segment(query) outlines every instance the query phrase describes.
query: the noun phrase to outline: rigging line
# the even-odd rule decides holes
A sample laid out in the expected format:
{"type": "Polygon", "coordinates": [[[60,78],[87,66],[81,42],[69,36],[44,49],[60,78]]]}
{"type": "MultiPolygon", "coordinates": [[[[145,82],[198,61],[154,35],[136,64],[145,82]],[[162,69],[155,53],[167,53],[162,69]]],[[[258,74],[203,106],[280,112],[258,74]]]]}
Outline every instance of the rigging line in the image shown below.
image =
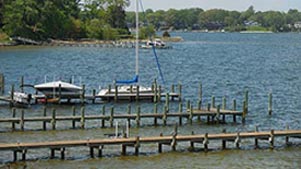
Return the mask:
{"type": "Polygon", "coordinates": [[[164,79],[160,64],[158,58],[156,51],[156,49],[154,45],[152,45],[153,53],[154,53],[157,65],[160,75],[161,78],[164,85],[165,85],[165,79],[164,79]]]}

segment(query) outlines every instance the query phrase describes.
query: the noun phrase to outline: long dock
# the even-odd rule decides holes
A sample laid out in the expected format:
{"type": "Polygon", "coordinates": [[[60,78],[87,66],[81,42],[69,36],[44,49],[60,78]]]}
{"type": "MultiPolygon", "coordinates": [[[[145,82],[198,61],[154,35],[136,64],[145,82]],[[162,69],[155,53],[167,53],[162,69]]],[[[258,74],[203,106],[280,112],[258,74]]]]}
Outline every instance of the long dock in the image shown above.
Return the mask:
{"type": "Polygon", "coordinates": [[[285,137],[286,144],[289,144],[289,138],[301,138],[301,130],[295,130],[273,131],[275,130],[260,132],[254,132],[230,133],[208,134],[209,133],[194,135],[177,135],[177,127],[176,125],[175,130],[171,136],[165,136],[161,135],[156,137],[144,137],[120,138],[108,139],[74,140],[43,142],[21,143],[16,143],[0,144],[0,151],[13,151],[13,162],[18,160],[17,154],[20,153],[22,154],[22,160],[26,160],[26,155],[29,149],[50,149],[50,158],[55,158],[55,152],[59,151],[61,155],[61,159],[65,159],[65,152],[66,148],[77,147],[86,147],[90,149],[90,154],[91,158],[94,158],[94,149],[98,149],[98,157],[102,157],[104,146],[115,145],[121,145],[121,154],[126,155],[127,151],[127,147],[134,147],[135,155],[139,155],[139,150],[142,144],[158,144],[158,152],[161,153],[162,151],[162,146],[166,145],[170,146],[173,151],[177,151],[176,150],[177,143],[182,142],[190,142],[190,148],[194,149],[196,143],[202,144],[206,153],[210,147],[208,147],[211,140],[218,140],[222,141],[222,149],[226,149],[227,142],[233,142],[236,148],[240,148],[241,140],[244,139],[255,139],[255,148],[259,147],[258,146],[258,140],[264,140],[269,142],[270,148],[274,148],[274,143],[275,137],[285,137]]]}
{"type": "Polygon", "coordinates": [[[16,118],[16,109],[12,109],[12,118],[1,118],[0,123],[12,123],[12,131],[16,131],[16,124],[20,124],[20,130],[23,131],[25,127],[25,123],[32,122],[41,122],[43,130],[47,130],[47,123],[50,123],[52,130],[56,130],[58,121],[70,121],[70,125],[71,123],[74,130],[76,127],[76,123],[80,123],[80,128],[84,129],[86,126],[86,121],[91,120],[100,120],[102,129],[106,127],[106,122],[109,122],[109,127],[114,127],[114,120],[120,119],[123,120],[127,120],[129,125],[131,124],[131,120],[135,122],[137,127],[140,127],[142,119],[153,119],[154,126],[158,126],[158,120],[161,120],[164,126],[167,124],[167,120],[171,118],[179,118],[179,124],[182,125],[183,123],[183,119],[186,119],[191,125],[194,118],[198,118],[200,121],[202,117],[207,117],[207,123],[226,123],[226,116],[232,116],[235,123],[236,123],[236,117],[240,116],[243,123],[246,116],[246,112],[242,111],[227,110],[221,109],[219,105],[217,108],[201,109],[203,108],[195,109],[191,108],[186,110],[186,112],[183,112],[181,102],[179,105],[179,112],[168,112],[168,107],[165,106],[162,113],[158,113],[157,103],[154,106],[154,113],[141,113],[140,106],[136,107],[136,113],[132,114],[131,110],[131,106],[128,106],[126,114],[116,114],[114,111],[114,107],[111,107],[109,114],[106,114],[106,110],[105,106],[103,106],[101,114],[97,115],[86,115],[85,108],[81,106],[80,115],[76,115],[75,107],[72,108],[72,116],[57,116],[55,108],[52,110],[51,115],[47,115],[47,108],[43,108],[43,116],[35,117],[25,117],[24,110],[21,110],[21,116],[16,118]]]}

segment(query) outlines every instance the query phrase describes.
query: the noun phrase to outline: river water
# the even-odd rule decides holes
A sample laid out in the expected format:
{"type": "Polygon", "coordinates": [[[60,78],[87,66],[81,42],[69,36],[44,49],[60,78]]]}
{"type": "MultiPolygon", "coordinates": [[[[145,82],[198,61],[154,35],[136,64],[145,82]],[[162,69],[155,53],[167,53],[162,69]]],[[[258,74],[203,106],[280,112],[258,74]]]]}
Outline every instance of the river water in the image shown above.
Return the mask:
{"type": "MultiPolygon", "coordinates": [[[[301,111],[301,34],[250,34],[228,33],[172,33],[173,36],[181,36],[186,40],[178,43],[170,43],[174,49],[166,50],[157,50],[158,56],[165,80],[165,84],[162,84],[152,50],[140,50],[140,85],[150,84],[156,77],[166,89],[172,84],[182,83],[184,100],[191,100],[195,106],[198,99],[198,84],[203,83],[203,103],[211,102],[211,96],[215,95],[217,104],[221,104],[222,97],[226,96],[229,109],[233,98],[237,100],[238,109],[241,109],[245,91],[249,90],[249,112],[245,124],[233,124],[231,118],[227,119],[231,123],[216,125],[208,125],[195,119],[192,125],[184,121],[184,125],[179,128],[179,134],[202,133],[218,133],[225,129],[230,132],[247,131],[253,131],[257,125],[260,130],[285,129],[288,124],[291,129],[300,129],[301,111]],[[273,92],[273,116],[268,116],[268,92],[273,92]]],[[[195,152],[189,152],[187,143],[177,145],[178,152],[171,152],[169,147],[164,147],[164,153],[157,154],[157,145],[142,145],[140,156],[120,156],[121,148],[117,146],[107,147],[103,151],[104,157],[100,159],[90,159],[88,148],[67,148],[66,160],[49,160],[49,150],[30,150],[27,157],[31,161],[12,163],[12,152],[0,152],[0,162],[2,167],[31,168],[269,168],[301,168],[301,140],[292,140],[295,145],[291,147],[285,146],[284,139],[278,138],[276,142],[276,150],[267,149],[269,145],[263,142],[260,143],[261,149],[253,149],[254,140],[242,140],[241,150],[234,149],[234,145],[229,142],[229,150],[220,151],[220,142],[210,142],[211,151],[204,153],[200,148],[195,152]]],[[[0,48],[0,72],[6,75],[6,93],[8,93],[11,84],[19,85],[21,75],[25,77],[25,84],[36,84],[59,79],[68,80],[73,77],[75,84],[85,84],[89,94],[92,89],[106,86],[117,79],[131,79],[135,72],[135,64],[134,49],[85,47],[17,47],[15,48],[0,48]]],[[[100,129],[99,121],[91,121],[86,124],[88,130],[70,130],[71,124],[58,122],[57,131],[42,131],[37,129],[42,128],[42,124],[31,123],[25,124],[25,132],[10,132],[12,124],[0,124],[0,143],[19,142],[36,142],[40,141],[82,139],[105,138],[104,133],[115,133],[112,128],[100,129]]],[[[170,119],[166,127],[160,126],[152,127],[152,120],[143,120],[141,129],[135,128],[135,123],[129,133],[133,136],[158,136],[161,132],[165,135],[170,134],[177,119],[170,119]]],[[[95,114],[99,113],[103,105],[105,105],[108,112],[110,107],[115,106],[117,113],[125,113],[128,103],[86,105],[87,114],[95,114]]],[[[50,105],[48,109],[57,108],[57,115],[71,115],[71,105],[50,105]]],[[[37,105],[25,110],[25,116],[41,116],[43,106],[37,105]]],[[[0,103],[0,117],[11,117],[10,110],[6,104],[0,103]]],[[[140,103],[143,112],[151,112],[153,108],[153,103],[140,103]]],[[[171,110],[176,111],[178,107],[178,102],[171,102],[171,110]]],[[[135,103],[131,103],[134,112],[135,103]]],[[[129,150],[129,154],[133,154],[134,150],[129,150]]],[[[158,106],[161,111],[163,103],[158,106]]],[[[118,123],[125,124],[124,120],[118,123]]],[[[20,116],[19,110],[16,116],[20,116]]]]}

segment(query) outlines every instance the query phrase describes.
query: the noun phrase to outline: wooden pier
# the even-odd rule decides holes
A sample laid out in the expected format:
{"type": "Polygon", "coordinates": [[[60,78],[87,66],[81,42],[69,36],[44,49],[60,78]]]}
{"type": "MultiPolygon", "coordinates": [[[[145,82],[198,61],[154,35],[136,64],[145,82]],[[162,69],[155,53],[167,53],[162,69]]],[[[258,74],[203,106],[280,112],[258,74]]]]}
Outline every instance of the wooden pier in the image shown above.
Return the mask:
{"type": "Polygon", "coordinates": [[[194,149],[196,143],[201,144],[206,153],[209,149],[209,143],[214,140],[219,140],[223,143],[221,145],[222,149],[226,149],[227,142],[233,142],[236,148],[240,148],[242,139],[254,139],[254,147],[257,148],[258,146],[258,140],[264,140],[269,142],[270,148],[274,148],[274,141],[276,137],[285,137],[286,144],[289,144],[289,138],[301,138],[301,130],[293,130],[273,131],[275,130],[260,132],[254,132],[228,133],[212,134],[204,133],[206,134],[188,135],[178,135],[177,132],[177,125],[172,135],[166,136],[161,135],[156,137],[138,137],[126,138],[126,135],[124,138],[102,139],[80,140],[52,141],[46,142],[16,143],[0,143],[0,151],[13,151],[13,161],[18,161],[18,153],[21,153],[22,157],[21,160],[26,160],[26,154],[32,149],[50,149],[50,158],[55,158],[55,152],[59,151],[61,155],[61,159],[65,159],[65,154],[66,148],[79,147],[86,147],[90,150],[90,154],[91,158],[94,158],[94,149],[98,150],[98,157],[102,157],[104,146],[117,145],[121,145],[121,155],[126,155],[127,151],[127,147],[133,147],[135,155],[138,155],[142,144],[158,144],[158,152],[162,154],[162,146],[166,145],[171,147],[172,151],[176,151],[177,144],[181,142],[190,142],[190,149],[194,149]]]}
{"type": "Polygon", "coordinates": [[[114,113],[114,107],[110,107],[110,112],[106,113],[106,109],[103,105],[102,110],[99,115],[86,115],[85,107],[81,107],[80,111],[80,115],[76,115],[75,107],[72,107],[72,116],[57,116],[56,110],[54,108],[47,116],[47,110],[46,106],[43,110],[43,116],[35,117],[25,117],[24,110],[21,110],[21,117],[16,117],[16,109],[12,109],[12,118],[1,118],[0,123],[11,123],[12,131],[16,130],[16,124],[20,124],[20,130],[23,131],[25,127],[25,123],[34,122],[40,122],[43,130],[47,130],[47,124],[50,123],[51,129],[56,130],[58,121],[70,121],[70,125],[72,124],[73,129],[77,128],[75,123],[80,123],[80,128],[86,128],[86,121],[95,120],[101,121],[101,127],[104,128],[106,127],[106,122],[110,124],[108,127],[114,127],[114,120],[126,120],[130,126],[132,121],[137,124],[135,125],[140,128],[142,119],[153,119],[153,125],[156,126],[158,125],[158,120],[161,120],[163,126],[167,126],[167,120],[173,118],[178,118],[179,120],[178,124],[182,125],[185,118],[188,123],[192,124],[194,119],[198,119],[200,122],[202,117],[207,117],[207,123],[226,123],[226,116],[233,116],[233,122],[236,123],[237,116],[241,116],[242,123],[245,121],[246,113],[245,111],[240,111],[220,109],[220,105],[215,108],[208,107],[207,109],[200,108],[196,109],[192,109],[192,105],[183,113],[182,106],[182,102],[179,105],[179,112],[169,112],[169,108],[165,105],[162,113],[158,113],[158,108],[157,104],[154,104],[154,113],[141,113],[140,105],[136,107],[136,112],[132,114],[130,104],[127,108],[127,114],[114,113]]]}

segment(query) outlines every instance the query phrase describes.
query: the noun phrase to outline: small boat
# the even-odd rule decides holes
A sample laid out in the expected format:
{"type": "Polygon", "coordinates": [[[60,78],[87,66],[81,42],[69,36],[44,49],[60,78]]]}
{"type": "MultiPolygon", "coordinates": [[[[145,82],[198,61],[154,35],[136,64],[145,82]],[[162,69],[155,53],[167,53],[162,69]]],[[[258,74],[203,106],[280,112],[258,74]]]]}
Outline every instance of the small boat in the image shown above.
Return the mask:
{"type": "Polygon", "coordinates": [[[141,45],[141,48],[146,49],[150,49],[154,47],[158,49],[167,49],[172,47],[168,46],[167,46],[165,42],[164,42],[160,39],[155,39],[154,41],[148,40],[150,41],[147,41],[145,45],[141,45]]]}
{"type": "Polygon", "coordinates": [[[67,99],[74,98],[79,98],[82,93],[83,88],[72,84],[60,81],[53,81],[55,82],[50,82],[37,85],[34,85],[34,88],[38,91],[42,93],[47,97],[45,98],[59,98],[59,97],[67,99]]]}
{"type": "Polygon", "coordinates": [[[18,104],[25,105],[29,105],[31,103],[32,95],[30,94],[25,93],[21,92],[14,92],[13,95],[13,102],[18,104]]]}

